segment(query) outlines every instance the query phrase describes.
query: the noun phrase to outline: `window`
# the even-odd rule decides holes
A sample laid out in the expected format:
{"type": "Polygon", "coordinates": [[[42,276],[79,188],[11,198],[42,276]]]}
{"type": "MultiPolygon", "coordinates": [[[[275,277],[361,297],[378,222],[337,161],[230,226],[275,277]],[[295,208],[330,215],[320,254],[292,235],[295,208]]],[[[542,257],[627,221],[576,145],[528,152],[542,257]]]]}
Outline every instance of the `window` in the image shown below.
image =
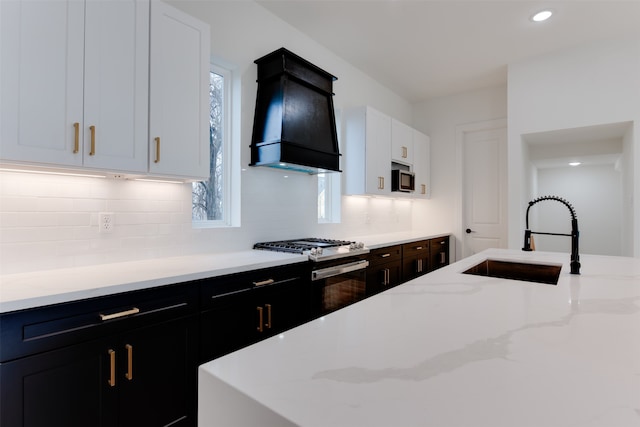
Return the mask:
{"type": "Polygon", "coordinates": [[[210,178],[206,181],[192,183],[192,219],[195,225],[206,226],[230,225],[230,154],[231,150],[230,139],[230,125],[231,72],[226,69],[213,65],[211,66],[209,91],[210,97],[210,130],[209,134],[210,146],[210,178]]]}

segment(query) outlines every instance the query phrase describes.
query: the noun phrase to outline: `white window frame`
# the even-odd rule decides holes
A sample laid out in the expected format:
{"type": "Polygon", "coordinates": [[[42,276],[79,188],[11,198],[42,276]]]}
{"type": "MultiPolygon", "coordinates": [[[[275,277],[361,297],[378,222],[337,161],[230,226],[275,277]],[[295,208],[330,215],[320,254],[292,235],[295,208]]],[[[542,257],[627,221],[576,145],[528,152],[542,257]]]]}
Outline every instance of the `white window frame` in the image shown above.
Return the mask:
{"type": "Polygon", "coordinates": [[[234,127],[235,120],[233,118],[237,111],[235,100],[239,89],[234,73],[231,67],[211,63],[210,71],[222,76],[224,80],[223,93],[222,121],[223,125],[223,157],[222,161],[223,173],[223,194],[222,219],[216,220],[192,220],[192,228],[208,228],[231,227],[239,226],[240,213],[239,208],[239,173],[236,160],[238,150],[235,146],[237,131],[234,127]]]}
{"type": "MultiPolygon", "coordinates": [[[[341,189],[342,178],[341,173],[335,172],[318,174],[318,210],[317,215],[319,224],[341,223],[341,189]],[[320,200],[321,194],[320,181],[325,180],[325,186],[324,203],[320,200]]],[[[335,110],[337,134],[341,136],[341,110],[335,110]]]]}

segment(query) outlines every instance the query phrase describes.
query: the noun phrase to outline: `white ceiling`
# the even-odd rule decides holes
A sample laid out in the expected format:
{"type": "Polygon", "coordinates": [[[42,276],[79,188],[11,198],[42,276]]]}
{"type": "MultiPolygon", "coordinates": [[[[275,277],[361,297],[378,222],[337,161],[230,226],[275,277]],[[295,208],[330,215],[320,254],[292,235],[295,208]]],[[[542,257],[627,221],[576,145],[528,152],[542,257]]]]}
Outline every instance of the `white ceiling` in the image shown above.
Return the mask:
{"type": "Polygon", "coordinates": [[[556,50],[604,39],[633,36],[640,37],[640,0],[617,1],[613,0],[530,1],[512,0],[492,1],[420,0],[259,0],[258,3],[411,102],[419,102],[429,98],[507,84],[507,64],[556,50]],[[549,21],[535,24],[528,18],[543,8],[551,8],[556,12],[549,21]]]}

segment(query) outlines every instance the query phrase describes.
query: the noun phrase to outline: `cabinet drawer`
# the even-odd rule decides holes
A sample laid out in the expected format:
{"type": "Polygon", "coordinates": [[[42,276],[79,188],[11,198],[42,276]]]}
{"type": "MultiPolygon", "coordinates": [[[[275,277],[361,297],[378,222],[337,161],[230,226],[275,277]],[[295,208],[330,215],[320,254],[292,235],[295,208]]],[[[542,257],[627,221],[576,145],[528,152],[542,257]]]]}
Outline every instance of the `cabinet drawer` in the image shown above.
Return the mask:
{"type": "Polygon", "coordinates": [[[121,332],[144,324],[188,315],[197,313],[197,286],[196,281],[182,284],[137,291],[8,313],[0,315],[0,358],[1,362],[102,337],[107,335],[121,332]]]}
{"type": "Polygon", "coordinates": [[[402,245],[396,245],[395,246],[391,246],[372,250],[369,255],[369,259],[370,267],[373,267],[385,263],[396,261],[401,259],[402,255],[402,245]]]}
{"type": "Polygon", "coordinates": [[[428,255],[430,246],[428,240],[419,241],[403,244],[403,257],[422,256],[428,255]]]}
{"type": "Polygon", "coordinates": [[[254,270],[247,272],[217,277],[205,280],[201,288],[202,305],[202,309],[207,309],[225,303],[219,298],[242,292],[257,288],[266,287],[287,283],[293,281],[306,280],[311,278],[310,263],[305,262],[285,266],[254,270]]]}

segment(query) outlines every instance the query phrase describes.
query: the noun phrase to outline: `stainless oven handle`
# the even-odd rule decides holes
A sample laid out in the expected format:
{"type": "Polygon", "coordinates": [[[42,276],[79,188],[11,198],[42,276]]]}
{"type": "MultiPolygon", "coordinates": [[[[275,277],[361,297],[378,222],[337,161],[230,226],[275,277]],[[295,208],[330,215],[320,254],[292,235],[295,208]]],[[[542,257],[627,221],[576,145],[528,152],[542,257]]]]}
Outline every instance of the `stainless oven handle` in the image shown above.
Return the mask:
{"type": "Polygon", "coordinates": [[[349,272],[365,269],[369,264],[369,262],[365,260],[362,260],[354,262],[326,268],[312,271],[312,281],[320,280],[326,278],[335,276],[349,272]]]}

